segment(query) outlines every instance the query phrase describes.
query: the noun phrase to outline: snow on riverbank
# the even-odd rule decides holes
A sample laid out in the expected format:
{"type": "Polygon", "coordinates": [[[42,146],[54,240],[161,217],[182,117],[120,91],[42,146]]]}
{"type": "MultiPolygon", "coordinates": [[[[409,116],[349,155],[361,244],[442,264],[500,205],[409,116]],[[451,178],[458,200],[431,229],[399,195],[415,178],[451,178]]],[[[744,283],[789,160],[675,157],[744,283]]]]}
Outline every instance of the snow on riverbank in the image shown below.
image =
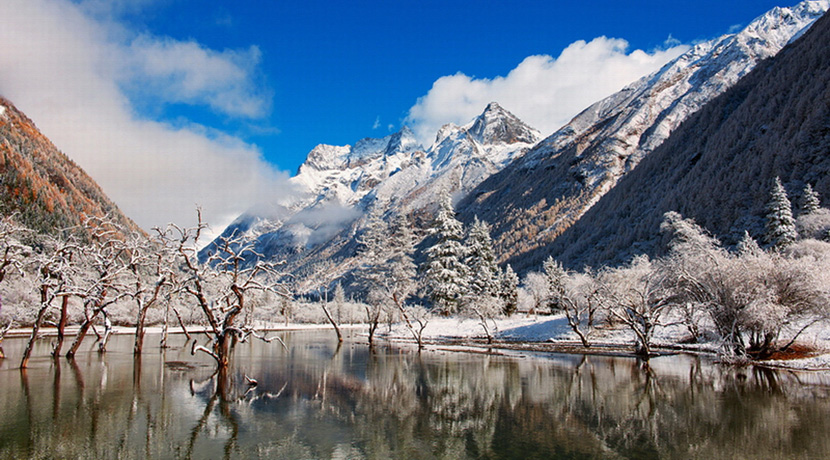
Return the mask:
{"type": "MultiPolygon", "coordinates": [[[[581,347],[578,336],[571,330],[564,315],[534,316],[517,315],[488,322],[489,328],[496,331],[494,335],[497,341],[506,342],[523,342],[555,344],[571,347],[576,346],[581,347]]],[[[760,363],[767,366],[791,369],[830,370],[830,328],[817,325],[808,329],[799,336],[798,343],[816,351],[817,355],[796,359],[785,359],[767,360],[760,363]]],[[[431,318],[423,332],[423,339],[429,343],[456,342],[468,340],[473,345],[473,339],[485,339],[484,330],[477,319],[467,318],[431,318]]],[[[716,354],[719,346],[713,342],[694,344],[684,343],[689,336],[684,326],[657,327],[653,341],[658,348],[716,354]]],[[[625,326],[597,328],[593,330],[590,337],[591,344],[600,347],[613,347],[633,351],[634,339],[633,333],[625,326]]],[[[405,324],[401,323],[392,326],[391,332],[385,327],[380,331],[383,338],[412,341],[412,335],[405,324]]]]}

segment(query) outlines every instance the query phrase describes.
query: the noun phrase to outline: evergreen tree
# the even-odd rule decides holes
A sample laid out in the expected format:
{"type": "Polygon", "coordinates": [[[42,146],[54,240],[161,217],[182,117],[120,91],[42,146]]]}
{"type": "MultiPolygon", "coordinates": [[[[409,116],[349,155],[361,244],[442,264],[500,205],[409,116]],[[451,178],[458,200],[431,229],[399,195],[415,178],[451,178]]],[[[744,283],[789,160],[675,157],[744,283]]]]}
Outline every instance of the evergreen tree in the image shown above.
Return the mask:
{"type": "Polygon", "coordinates": [[[550,294],[550,305],[551,311],[562,309],[561,299],[565,294],[565,281],[567,274],[560,262],[555,261],[550,255],[543,264],[544,273],[548,283],[550,294]]]}
{"type": "Polygon", "coordinates": [[[466,243],[467,253],[466,264],[470,271],[469,294],[474,297],[487,296],[497,296],[500,289],[500,274],[493,248],[489,225],[485,222],[479,220],[476,216],[467,236],[466,243]]]}
{"type": "Polygon", "coordinates": [[[503,306],[503,313],[509,316],[516,312],[518,307],[518,293],[519,277],[513,270],[509,263],[501,275],[501,284],[500,295],[504,303],[503,306]]]}
{"type": "Polygon", "coordinates": [[[793,243],[797,237],[795,222],[792,213],[791,204],[788,198],[785,190],[781,183],[780,179],[776,177],[767,207],[765,240],[773,249],[781,249],[793,243]]]}
{"type": "Polygon", "coordinates": [[[807,215],[812,214],[816,212],[820,209],[820,201],[818,193],[814,191],[811,185],[807,184],[804,189],[803,192],[801,208],[800,210],[802,215],[807,215]]]}
{"type": "Polygon", "coordinates": [[[428,296],[436,308],[446,315],[458,312],[460,301],[467,290],[468,268],[463,262],[466,254],[466,249],[462,243],[463,233],[463,225],[455,217],[449,194],[444,191],[440,199],[439,209],[430,233],[436,237],[435,243],[427,250],[427,259],[425,263],[425,285],[428,296]]]}
{"type": "Polygon", "coordinates": [[[384,284],[386,276],[385,269],[385,263],[387,259],[386,247],[387,231],[386,224],[382,217],[381,207],[376,205],[369,214],[368,221],[363,234],[357,239],[360,245],[358,252],[361,262],[356,275],[358,282],[368,299],[374,289],[384,284]]]}
{"type": "Polygon", "coordinates": [[[398,308],[402,308],[407,298],[413,294],[415,287],[416,266],[412,257],[415,243],[409,222],[405,214],[399,213],[393,217],[388,241],[387,278],[389,285],[389,295],[398,308]]]}
{"type": "Polygon", "coordinates": [[[755,240],[749,235],[748,231],[745,231],[743,237],[738,243],[736,248],[739,256],[756,256],[761,255],[763,251],[755,240]]]}

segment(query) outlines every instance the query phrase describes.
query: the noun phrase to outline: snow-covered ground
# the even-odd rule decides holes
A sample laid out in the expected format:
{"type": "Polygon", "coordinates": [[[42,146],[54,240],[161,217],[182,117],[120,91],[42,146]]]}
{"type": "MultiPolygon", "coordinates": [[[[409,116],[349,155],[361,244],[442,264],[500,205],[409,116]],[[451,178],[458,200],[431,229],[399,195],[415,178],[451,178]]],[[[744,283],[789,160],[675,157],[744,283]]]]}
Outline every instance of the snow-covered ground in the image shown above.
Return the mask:
{"type": "MultiPolygon", "coordinates": [[[[508,318],[497,319],[488,323],[491,330],[496,330],[495,337],[499,342],[525,342],[548,343],[570,346],[580,345],[578,336],[571,330],[564,315],[542,316],[528,316],[521,314],[508,318]]],[[[818,354],[805,358],[781,360],[765,360],[764,364],[768,366],[796,369],[830,370],[830,327],[823,327],[817,324],[809,328],[799,336],[798,343],[815,350],[818,354]]],[[[484,328],[477,319],[467,318],[446,318],[436,317],[430,319],[423,333],[424,341],[430,343],[463,342],[469,339],[469,344],[473,344],[475,339],[485,339],[484,328]]],[[[683,326],[657,327],[653,341],[656,347],[693,352],[716,353],[719,345],[713,342],[694,344],[683,344],[688,334],[683,326]]],[[[634,341],[633,333],[624,326],[610,328],[608,327],[594,329],[589,337],[591,345],[610,346],[633,349],[634,341]]],[[[385,338],[396,340],[412,340],[412,335],[404,323],[394,324],[390,332],[384,326],[379,333],[385,338]]]]}

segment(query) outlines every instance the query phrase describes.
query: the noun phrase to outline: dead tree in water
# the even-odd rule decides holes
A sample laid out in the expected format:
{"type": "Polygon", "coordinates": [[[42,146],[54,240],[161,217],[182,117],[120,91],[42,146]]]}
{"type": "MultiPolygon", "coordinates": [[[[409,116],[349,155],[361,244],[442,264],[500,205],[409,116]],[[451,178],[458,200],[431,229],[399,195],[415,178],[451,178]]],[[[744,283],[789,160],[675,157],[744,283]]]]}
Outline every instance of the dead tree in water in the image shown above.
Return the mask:
{"type": "Polygon", "coordinates": [[[35,343],[38,338],[39,332],[47,312],[53,305],[53,301],[57,298],[62,298],[61,318],[59,324],[59,335],[56,347],[59,353],[59,347],[63,340],[63,328],[66,323],[66,308],[69,295],[71,295],[70,278],[76,271],[76,261],[79,248],[74,238],[61,239],[50,237],[42,245],[42,251],[33,258],[38,276],[37,287],[40,303],[36,317],[32,327],[32,332],[22,357],[20,366],[23,370],[28,367],[28,363],[35,343]]]}
{"type": "MultiPolygon", "coordinates": [[[[124,240],[122,228],[109,217],[95,217],[86,219],[85,224],[91,236],[91,243],[83,247],[83,254],[88,274],[82,282],[83,286],[79,294],[84,300],[85,320],[81,323],[77,336],[66,354],[67,358],[73,358],[90,328],[99,315],[107,316],[106,308],[122,299],[126,296],[123,276],[128,268],[126,262],[129,257],[128,248],[124,240]]],[[[106,341],[99,345],[99,351],[105,351],[106,341]]]]}
{"type": "Polygon", "coordinates": [[[277,269],[277,265],[261,261],[262,256],[254,251],[255,240],[246,235],[236,233],[219,237],[210,249],[210,253],[204,260],[200,260],[197,248],[203,231],[208,227],[201,219],[201,211],[197,210],[198,224],[193,228],[183,228],[173,225],[158,233],[175,247],[176,261],[181,264],[184,273],[178,288],[187,296],[194,300],[208,322],[209,348],[193,343],[192,352],[201,351],[209,355],[215,360],[220,371],[226,370],[229,364],[230,346],[234,340],[245,338],[253,334],[252,324],[237,324],[236,320],[243,311],[254,307],[246,303],[251,292],[269,292],[282,296],[289,295],[280,279],[284,276],[277,269]]]}

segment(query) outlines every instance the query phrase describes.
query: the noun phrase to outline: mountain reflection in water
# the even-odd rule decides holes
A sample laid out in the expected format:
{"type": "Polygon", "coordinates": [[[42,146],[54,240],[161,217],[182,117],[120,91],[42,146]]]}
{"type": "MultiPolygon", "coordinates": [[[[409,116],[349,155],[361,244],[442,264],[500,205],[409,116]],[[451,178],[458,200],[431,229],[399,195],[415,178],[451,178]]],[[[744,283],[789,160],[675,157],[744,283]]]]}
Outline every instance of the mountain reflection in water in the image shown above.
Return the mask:
{"type": "MultiPolygon", "coordinates": [[[[7,339],[4,344],[8,359],[0,364],[0,458],[224,458],[418,459],[685,458],[830,458],[830,375],[720,366],[700,358],[682,355],[654,358],[647,367],[635,359],[572,355],[547,355],[510,357],[437,351],[416,354],[410,350],[382,346],[370,353],[365,345],[353,340],[338,348],[332,332],[283,333],[288,348],[259,342],[237,344],[227,375],[214,375],[211,361],[189,354],[189,347],[162,350],[148,347],[140,362],[132,360],[131,336],[115,336],[106,355],[97,354],[92,343],[72,361],[50,359],[48,341],[41,341],[27,372],[13,368],[24,340],[7,339]],[[257,380],[258,386],[247,385],[245,375],[257,380]]],[[[147,345],[159,342],[149,335],[147,345]]]]}

